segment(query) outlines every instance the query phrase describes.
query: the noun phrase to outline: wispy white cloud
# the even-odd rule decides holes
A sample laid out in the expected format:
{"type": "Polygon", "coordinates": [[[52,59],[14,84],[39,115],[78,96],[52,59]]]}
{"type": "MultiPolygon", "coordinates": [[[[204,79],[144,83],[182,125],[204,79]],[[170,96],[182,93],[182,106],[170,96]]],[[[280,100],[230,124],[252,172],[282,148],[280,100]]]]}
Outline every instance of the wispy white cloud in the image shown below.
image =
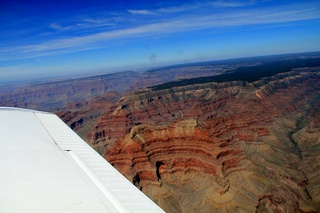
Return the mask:
{"type": "Polygon", "coordinates": [[[256,4],[256,1],[254,0],[247,1],[249,0],[243,1],[238,1],[240,0],[236,1],[232,0],[226,1],[219,0],[217,1],[210,2],[211,5],[218,8],[223,8],[227,7],[232,8],[243,7],[251,5],[256,4]]]}
{"type": "Polygon", "coordinates": [[[63,31],[72,29],[74,26],[69,26],[63,27],[60,25],[56,23],[53,23],[49,25],[49,28],[56,30],[63,31]]]}
{"type": "Polygon", "coordinates": [[[56,23],[53,23],[49,25],[50,28],[55,29],[61,29],[61,26],[56,23]]]}
{"type": "Polygon", "coordinates": [[[194,4],[190,5],[188,4],[184,4],[186,5],[182,5],[173,7],[167,7],[158,9],[157,12],[162,13],[178,13],[185,12],[198,9],[203,5],[199,4],[194,4]]]}
{"type": "MultiPolygon", "coordinates": [[[[320,18],[319,8],[312,5],[299,4],[274,8],[272,7],[263,9],[239,10],[237,12],[227,13],[205,14],[192,15],[167,19],[161,19],[154,23],[120,29],[94,33],[87,35],[49,40],[38,44],[32,45],[19,46],[0,50],[1,60],[7,60],[11,57],[29,58],[43,56],[63,54],[92,49],[104,48],[110,45],[117,45],[118,42],[121,42],[139,37],[146,37],[150,36],[171,34],[179,32],[184,32],[206,29],[212,30],[252,25],[259,26],[266,24],[276,25],[289,22],[316,19],[320,18]]],[[[53,25],[52,27],[59,27],[59,25],[53,25]]]]}
{"type": "Polygon", "coordinates": [[[150,10],[128,10],[128,12],[134,15],[156,15],[156,13],[150,10]]]}
{"type": "Polygon", "coordinates": [[[72,30],[72,31],[79,30],[95,29],[105,27],[114,27],[115,25],[114,21],[113,21],[109,19],[85,19],[81,20],[80,18],[80,20],[74,23],[70,24],[66,26],[63,26],[57,23],[53,23],[49,25],[49,28],[59,31],[63,31],[72,30]]]}
{"type": "MultiPolygon", "coordinates": [[[[231,8],[235,8],[248,6],[252,5],[257,4],[257,0],[231,0],[227,1],[223,0],[217,0],[215,1],[207,1],[199,2],[191,4],[184,4],[179,6],[163,8],[158,9],[157,12],[164,13],[176,13],[187,12],[193,10],[205,9],[226,8],[226,7],[231,8]]],[[[268,0],[261,0],[260,2],[266,1],[270,1],[268,0]]]]}
{"type": "Polygon", "coordinates": [[[81,23],[78,23],[85,26],[90,26],[94,27],[101,26],[114,26],[117,21],[119,20],[116,20],[121,18],[83,18],[85,19],[81,19],[81,23]]]}

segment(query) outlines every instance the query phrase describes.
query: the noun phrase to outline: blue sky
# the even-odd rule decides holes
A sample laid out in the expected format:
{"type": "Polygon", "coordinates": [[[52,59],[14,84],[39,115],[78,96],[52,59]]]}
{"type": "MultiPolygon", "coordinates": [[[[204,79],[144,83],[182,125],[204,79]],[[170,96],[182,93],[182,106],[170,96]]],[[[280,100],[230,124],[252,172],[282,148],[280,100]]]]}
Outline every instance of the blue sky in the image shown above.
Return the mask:
{"type": "Polygon", "coordinates": [[[297,1],[293,0],[247,0],[238,0],[224,1],[220,0],[154,1],[138,0],[134,1],[74,0],[46,0],[38,1],[0,0],[0,83],[46,78],[67,77],[75,77],[85,75],[93,75],[124,70],[138,70],[142,68],[189,62],[225,59],[229,58],[287,53],[315,51],[320,51],[320,0],[297,1]]]}

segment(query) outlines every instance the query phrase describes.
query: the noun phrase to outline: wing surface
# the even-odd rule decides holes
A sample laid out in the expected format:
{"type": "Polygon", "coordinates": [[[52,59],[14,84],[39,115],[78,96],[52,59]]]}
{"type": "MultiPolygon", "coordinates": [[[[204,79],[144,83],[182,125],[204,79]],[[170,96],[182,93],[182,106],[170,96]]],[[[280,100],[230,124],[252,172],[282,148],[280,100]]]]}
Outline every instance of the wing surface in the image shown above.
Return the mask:
{"type": "Polygon", "coordinates": [[[0,212],[31,212],[96,212],[165,212],[133,185],[85,142],[64,123],[56,114],[22,109],[0,107],[0,212]]]}

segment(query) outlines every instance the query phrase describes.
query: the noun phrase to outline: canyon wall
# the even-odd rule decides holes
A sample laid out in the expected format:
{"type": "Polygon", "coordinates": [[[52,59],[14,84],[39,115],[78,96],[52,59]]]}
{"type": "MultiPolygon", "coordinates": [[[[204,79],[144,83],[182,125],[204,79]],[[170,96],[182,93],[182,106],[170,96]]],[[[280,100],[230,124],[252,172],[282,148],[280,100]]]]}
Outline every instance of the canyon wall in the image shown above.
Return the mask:
{"type": "Polygon", "coordinates": [[[116,105],[101,113],[94,126],[88,133],[87,142],[92,145],[114,166],[134,184],[161,206],[166,212],[316,212],[320,210],[320,180],[319,175],[320,155],[320,107],[320,73],[318,68],[311,69],[298,69],[249,83],[239,81],[182,86],[163,90],[145,89],[129,93],[118,101],[116,105]]]}

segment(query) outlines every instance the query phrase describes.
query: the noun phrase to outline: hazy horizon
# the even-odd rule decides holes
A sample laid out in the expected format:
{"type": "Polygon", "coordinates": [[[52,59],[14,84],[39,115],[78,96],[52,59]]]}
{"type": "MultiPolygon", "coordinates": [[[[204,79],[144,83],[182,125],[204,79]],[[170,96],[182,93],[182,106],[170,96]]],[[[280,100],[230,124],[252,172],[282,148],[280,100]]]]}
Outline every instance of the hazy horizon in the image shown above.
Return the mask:
{"type": "Polygon", "coordinates": [[[320,51],[320,2],[313,0],[303,1],[251,1],[236,0],[228,1],[215,0],[195,1],[172,1],[150,2],[144,0],[132,2],[128,1],[97,1],[93,2],[85,1],[27,1],[14,0],[9,2],[2,2],[0,9],[1,30],[0,41],[0,83],[7,82],[15,83],[45,79],[68,78],[76,76],[84,76],[97,75],[122,71],[144,69],[168,65],[246,57],[305,52],[320,51]]]}
{"type": "Polygon", "coordinates": [[[70,75],[54,76],[43,77],[41,78],[23,79],[19,81],[15,80],[16,81],[2,81],[0,78],[0,87],[7,86],[11,86],[15,87],[16,86],[20,87],[19,85],[23,86],[24,85],[43,83],[56,82],[68,80],[81,79],[92,77],[97,77],[105,75],[112,74],[127,72],[135,72],[139,73],[155,69],[162,69],[169,68],[173,66],[191,66],[194,64],[221,62],[228,64],[229,61],[244,59],[253,59],[266,57],[279,56],[302,55],[315,54],[320,53],[320,51],[315,51],[311,52],[307,52],[289,53],[280,54],[266,55],[253,56],[234,58],[229,58],[217,60],[213,60],[197,61],[179,64],[176,63],[151,67],[146,67],[129,70],[122,69],[113,71],[106,72],[100,71],[102,72],[92,72],[88,73],[78,74],[71,73],[70,75]]]}

